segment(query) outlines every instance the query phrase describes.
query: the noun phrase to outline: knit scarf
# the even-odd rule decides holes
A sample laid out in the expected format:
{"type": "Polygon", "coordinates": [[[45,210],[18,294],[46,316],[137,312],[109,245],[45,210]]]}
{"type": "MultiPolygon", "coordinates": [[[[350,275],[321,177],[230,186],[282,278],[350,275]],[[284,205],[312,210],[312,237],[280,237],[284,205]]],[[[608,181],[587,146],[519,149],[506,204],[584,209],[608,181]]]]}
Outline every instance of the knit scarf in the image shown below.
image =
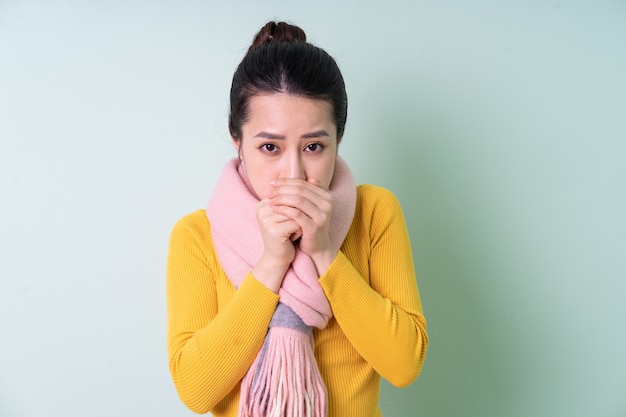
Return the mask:
{"type": "MultiPolygon", "coordinates": [[[[296,255],[284,278],[279,293],[279,303],[271,320],[265,340],[253,363],[241,382],[239,416],[246,417],[298,417],[302,416],[323,417],[327,415],[327,398],[326,389],[315,360],[312,327],[324,329],[332,315],[331,307],[319,283],[317,271],[311,258],[298,249],[296,243],[296,255]]],[[[214,247],[221,265],[233,285],[238,288],[247,274],[261,257],[264,247],[256,216],[255,207],[259,201],[250,184],[243,164],[236,157],[226,164],[207,207],[214,247]]],[[[329,237],[332,245],[339,248],[345,239],[353,219],[356,203],[356,189],[353,177],[345,161],[338,156],[329,190],[333,198],[329,237]]]]}

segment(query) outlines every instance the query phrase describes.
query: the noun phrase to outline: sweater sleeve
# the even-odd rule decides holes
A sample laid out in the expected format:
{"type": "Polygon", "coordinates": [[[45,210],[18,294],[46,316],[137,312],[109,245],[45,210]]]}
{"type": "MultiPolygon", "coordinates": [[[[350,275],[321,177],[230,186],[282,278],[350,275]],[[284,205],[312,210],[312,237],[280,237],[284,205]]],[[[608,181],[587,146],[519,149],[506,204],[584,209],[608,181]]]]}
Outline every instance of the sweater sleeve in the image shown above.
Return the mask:
{"type": "Polygon", "coordinates": [[[425,320],[417,287],[410,242],[401,207],[393,194],[382,188],[369,186],[369,192],[361,192],[362,208],[359,219],[354,220],[360,224],[363,232],[347,237],[353,242],[344,246],[325,275],[320,278],[320,282],[331,305],[335,318],[350,342],[364,359],[383,377],[397,387],[408,386],[420,374],[428,343],[425,320]],[[351,256],[356,260],[356,265],[352,263],[344,249],[361,255],[351,256]]]}
{"type": "Polygon", "coordinates": [[[248,370],[263,342],[269,322],[278,302],[278,296],[270,291],[249,273],[236,292],[226,280],[212,249],[209,222],[201,210],[180,220],[171,231],[166,277],[166,287],[168,318],[168,351],[170,371],[181,400],[194,412],[205,413],[211,410],[227,395],[231,392],[248,370]],[[220,300],[220,295],[230,290],[233,296],[227,301],[220,300]]]}

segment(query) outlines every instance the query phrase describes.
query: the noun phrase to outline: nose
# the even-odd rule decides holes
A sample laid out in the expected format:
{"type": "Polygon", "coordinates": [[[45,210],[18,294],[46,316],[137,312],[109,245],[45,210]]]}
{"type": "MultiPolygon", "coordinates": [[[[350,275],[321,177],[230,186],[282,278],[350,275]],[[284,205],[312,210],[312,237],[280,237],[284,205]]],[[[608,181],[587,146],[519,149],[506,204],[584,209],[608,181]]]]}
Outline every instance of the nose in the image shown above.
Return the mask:
{"type": "Polygon", "coordinates": [[[300,179],[306,179],[304,165],[300,156],[299,152],[294,152],[287,155],[286,173],[287,178],[300,179]]]}

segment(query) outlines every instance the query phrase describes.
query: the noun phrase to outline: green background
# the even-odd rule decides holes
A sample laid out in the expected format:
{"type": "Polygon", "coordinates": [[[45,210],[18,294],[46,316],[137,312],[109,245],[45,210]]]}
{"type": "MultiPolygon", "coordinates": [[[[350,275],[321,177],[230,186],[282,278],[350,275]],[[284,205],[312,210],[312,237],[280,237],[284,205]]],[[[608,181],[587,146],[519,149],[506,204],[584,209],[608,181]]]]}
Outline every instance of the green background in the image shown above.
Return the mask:
{"type": "Polygon", "coordinates": [[[359,181],[380,184],[394,191],[402,203],[411,236],[419,284],[431,341],[423,372],[415,383],[402,391],[383,383],[381,405],[385,416],[463,417],[626,416],[626,302],[626,20],[625,1],[519,1],[251,2],[170,1],[54,2],[0,0],[0,188],[2,192],[0,242],[0,416],[159,416],[192,415],[179,401],[168,375],[165,342],[164,268],[169,231],[176,220],[206,203],[224,161],[234,155],[227,134],[227,98],[232,74],[257,29],[268,19],[284,19],[301,25],[314,43],[328,50],[338,61],[346,79],[350,102],[348,126],[340,149],[359,181]]]}

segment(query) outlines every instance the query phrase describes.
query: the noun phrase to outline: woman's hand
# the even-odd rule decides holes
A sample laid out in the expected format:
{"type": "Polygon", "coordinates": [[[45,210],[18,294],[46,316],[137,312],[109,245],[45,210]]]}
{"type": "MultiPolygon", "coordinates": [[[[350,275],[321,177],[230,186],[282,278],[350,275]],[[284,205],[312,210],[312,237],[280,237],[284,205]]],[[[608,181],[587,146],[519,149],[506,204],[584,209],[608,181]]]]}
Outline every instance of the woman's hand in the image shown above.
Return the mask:
{"type": "Polygon", "coordinates": [[[301,235],[298,242],[299,249],[312,258],[321,276],[326,271],[336,256],[339,249],[333,247],[330,241],[329,232],[333,201],[331,194],[320,182],[314,179],[308,180],[283,178],[276,180],[272,183],[273,189],[269,196],[269,203],[275,213],[287,217],[296,223],[301,235]]]}
{"type": "Polygon", "coordinates": [[[257,220],[264,245],[264,250],[261,258],[252,270],[252,274],[267,287],[271,290],[277,293],[281,285],[284,276],[295,256],[295,246],[293,242],[301,236],[302,232],[297,222],[282,214],[276,212],[270,204],[270,200],[267,198],[262,200],[257,204],[256,211],[257,220]]]}

